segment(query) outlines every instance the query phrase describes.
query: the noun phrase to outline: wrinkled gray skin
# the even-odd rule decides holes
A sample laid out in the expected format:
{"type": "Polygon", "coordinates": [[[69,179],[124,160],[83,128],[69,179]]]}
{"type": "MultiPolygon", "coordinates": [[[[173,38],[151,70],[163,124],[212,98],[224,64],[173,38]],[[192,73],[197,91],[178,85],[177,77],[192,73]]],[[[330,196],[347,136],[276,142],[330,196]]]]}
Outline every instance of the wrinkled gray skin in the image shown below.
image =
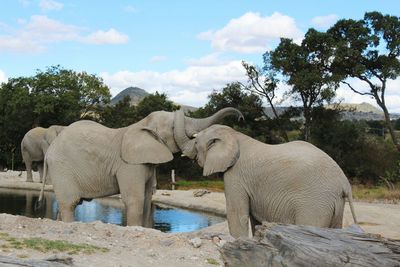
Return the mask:
{"type": "MultiPolygon", "coordinates": [[[[48,149],[45,160],[45,172],[44,177],[50,177],[53,182],[53,187],[59,207],[61,219],[66,222],[74,221],[74,210],[77,204],[83,199],[90,199],[108,196],[120,193],[126,209],[127,225],[138,225],[152,227],[151,200],[156,184],[155,170],[156,164],[167,162],[173,159],[173,153],[180,151],[174,140],[173,129],[182,125],[187,126],[179,130],[191,135],[204,129],[230,115],[242,116],[238,110],[231,108],[226,108],[219,111],[212,116],[202,119],[194,119],[182,116],[182,122],[175,124],[174,112],[157,111],[152,113],[142,120],[125,128],[112,129],[91,121],[79,121],[72,124],[60,134],[48,149]]],[[[43,187],[40,199],[42,199],[43,187]]]]}
{"type": "Polygon", "coordinates": [[[48,128],[36,127],[27,132],[21,142],[21,151],[22,157],[26,167],[27,175],[27,182],[33,182],[32,173],[32,162],[38,162],[38,168],[40,176],[40,180],[42,183],[43,173],[43,164],[44,156],[49,146],[58,135],[65,127],[57,125],[53,125],[48,128]]]}
{"type": "Polygon", "coordinates": [[[352,201],[351,187],[344,173],[334,160],[321,150],[309,143],[301,141],[296,141],[278,145],[271,145],[265,144],[236,131],[229,127],[220,125],[213,125],[198,134],[195,139],[190,141],[193,147],[186,146],[183,153],[197,159],[198,164],[203,168],[203,175],[207,176],[214,173],[223,172],[228,222],[231,235],[235,237],[248,236],[249,218],[253,229],[255,225],[263,221],[307,225],[322,227],[341,228],[345,202],[345,198],[348,198],[355,223],[356,221],[352,201]]]}

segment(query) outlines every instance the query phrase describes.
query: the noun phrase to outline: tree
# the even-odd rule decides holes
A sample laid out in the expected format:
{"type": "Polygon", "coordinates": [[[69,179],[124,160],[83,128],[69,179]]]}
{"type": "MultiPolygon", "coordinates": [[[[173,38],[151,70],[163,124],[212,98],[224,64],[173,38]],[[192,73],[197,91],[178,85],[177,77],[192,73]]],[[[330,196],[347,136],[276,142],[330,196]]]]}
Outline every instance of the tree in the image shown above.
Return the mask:
{"type": "Polygon", "coordinates": [[[136,108],[137,118],[137,120],[141,120],[152,112],[154,111],[158,111],[162,110],[167,111],[174,111],[179,109],[180,107],[181,106],[177,105],[168,99],[166,94],[164,93],[159,94],[156,90],[155,94],[151,94],[142,99],[139,103],[136,108]]]}
{"type": "Polygon", "coordinates": [[[34,101],[35,126],[48,126],[54,124],[60,124],[67,125],[79,119],[95,119],[98,106],[109,103],[111,95],[108,87],[104,85],[103,80],[95,75],[91,75],[84,72],[79,73],[71,70],[64,69],[59,66],[51,66],[44,71],[38,70],[36,75],[30,78],[29,88],[34,101]]]}
{"type": "Polygon", "coordinates": [[[400,152],[400,146],[392,125],[390,122],[390,115],[386,106],[385,95],[387,87],[387,81],[390,79],[396,79],[400,74],[400,22],[398,16],[383,15],[378,12],[367,12],[362,20],[341,19],[327,31],[334,38],[333,47],[334,47],[333,60],[331,68],[332,72],[343,76],[342,83],[346,84],[353,92],[374,98],[379,107],[383,110],[386,124],[389,130],[392,141],[400,152]],[[365,84],[368,89],[357,88],[349,82],[347,78],[355,78],[360,80],[365,84]]]}
{"type": "Polygon", "coordinates": [[[127,95],[120,101],[114,105],[107,105],[100,107],[97,113],[99,114],[99,121],[104,125],[108,127],[115,128],[125,127],[130,125],[136,122],[137,118],[135,106],[130,105],[131,98],[127,95]]]}
{"type": "MultiPolygon", "coordinates": [[[[263,69],[258,68],[242,60],[242,64],[245,69],[248,79],[247,85],[243,87],[251,93],[259,96],[266,99],[269,106],[270,106],[273,113],[282,137],[287,143],[289,140],[288,136],[285,130],[281,126],[281,118],[278,113],[273,102],[276,95],[277,83],[279,82],[275,75],[275,73],[270,67],[270,63],[269,65],[266,61],[263,69]]],[[[269,57],[264,56],[264,60],[268,60],[269,57]]]]}
{"type": "Polygon", "coordinates": [[[239,131],[259,140],[266,142],[266,141],[274,143],[279,142],[276,137],[272,137],[270,133],[272,129],[269,126],[270,119],[265,115],[260,97],[245,90],[240,83],[229,83],[220,92],[215,91],[208,96],[209,100],[204,107],[200,108],[196,111],[191,113],[190,116],[197,117],[206,117],[211,115],[220,109],[227,107],[234,107],[240,110],[243,114],[245,118],[245,122],[239,122],[235,117],[226,117],[222,123],[234,128],[239,131]]]}
{"type": "Polygon", "coordinates": [[[90,75],[85,72],[78,72],[64,69],[59,66],[52,66],[43,71],[38,70],[35,76],[27,77],[10,78],[8,82],[0,85],[0,155],[1,165],[11,168],[15,160],[16,165],[21,164],[20,149],[20,143],[25,133],[32,128],[38,126],[47,127],[54,124],[67,125],[77,120],[87,118],[96,120],[98,116],[97,111],[99,107],[104,105],[110,101],[110,95],[108,87],[104,85],[102,79],[94,75],[90,75]]]}
{"type": "Polygon", "coordinates": [[[282,38],[277,48],[270,52],[264,53],[264,61],[266,64],[265,68],[269,68],[268,63],[273,68],[280,72],[287,77],[287,83],[292,87],[288,93],[292,95],[296,100],[300,100],[302,103],[303,114],[305,119],[304,137],[307,142],[310,137],[310,126],[312,119],[312,108],[321,104],[325,101],[329,101],[333,98],[335,89],[337,88],[337,77],[330,72],[326,67],[329,63],[331,54],[331,48],[329,35],[310,29],[306,34],[304,39],[300,45],[296,44],[290,39],[282,38]]]}

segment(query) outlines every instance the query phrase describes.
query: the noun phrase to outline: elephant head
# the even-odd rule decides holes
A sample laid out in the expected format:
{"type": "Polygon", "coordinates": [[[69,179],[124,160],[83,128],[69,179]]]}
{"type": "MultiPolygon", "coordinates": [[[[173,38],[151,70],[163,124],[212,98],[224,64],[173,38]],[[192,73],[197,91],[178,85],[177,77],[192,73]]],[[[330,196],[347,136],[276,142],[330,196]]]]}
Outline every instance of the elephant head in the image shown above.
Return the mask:
{"type": "Polygon", "coordinates": [[[206,176],[213,174],[213,173],[224,172],[236,163],[240,155],[240,147],[237,139],[234,135],[231,128],[223,125],[214,125],[202,131],[196,136],[193,146],[188,148],[188,150],[195,154],[198,163],[203,169],[203,175],[206,176]]]}
{"type": "Polygon", "coordinates": [[[172,160],[173,156],[172,154],[177,152],[188,146],[186,139],[194,134],[199,132],[208,127],[220,121],[227,116],[236,115],[241,119],[243,118],[242,112],[234,108],[224,108],[209,117],[199,119],[186,117],[181,109],[175,112],[158,111],[152,113],[139,122],[128,127],[123,137],[121,145],[121,158],[126,162],[134,164],[150,163],[155,164],[163,163],[172,160]]]}
{"type": "Polygon", "coordinates": [[[186,156],[192,159],[196,156],[195,146],[195,139],[193,138],[196,134],[210,126],[219,122],[225,117],[229,115],[237,115],[239,120],[244,120],[243,114],[238,110],[234,108],[229,107],[220,110],[213,115],[207,118],[201,119],[197,119],[189,118],[184,115],[183,111],[181,110],[175,112],[174,127],[174,137],[177,145],[178,145],[184,156],[186,156]]]}

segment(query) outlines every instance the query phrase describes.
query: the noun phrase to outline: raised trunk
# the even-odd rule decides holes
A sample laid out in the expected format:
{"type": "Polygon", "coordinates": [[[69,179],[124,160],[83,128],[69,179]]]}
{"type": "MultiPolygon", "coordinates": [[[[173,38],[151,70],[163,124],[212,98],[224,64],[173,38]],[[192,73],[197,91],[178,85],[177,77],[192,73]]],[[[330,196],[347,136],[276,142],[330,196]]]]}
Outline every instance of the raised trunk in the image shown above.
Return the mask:
{"type": "Polygon", "coordinates": [[[242,113],[237,109],[230,107],[226,108],[224,108],[220,110],[211,116],[210,116],[206,118],[198,119],[187,117],[185,117],[185,124],[186,132],[187,136],[192,137],[194,133],[195,134],[201,131],[214,124],[221,122],[223,118],[224,118],[231,115],[236,115],[238,116],[238,120],[244,120],[244,117],[242,113]]]}
{"type": "Polygon", "coordinates": [[[188,156],[188,157],[193,159],[195,157],[194,140],[195,139],[190,139],[187,135],[185,129],[185,118],[183,110],[179,110],[175,112],[174,119],[174,137],[175,141],[182,152],[183,155],[188,156]]]}
{"type": "Polygon", "coordinates": [[[191,118],[184,116],[183,110],[176,111],[174,119],[174,137],[177,144],[185,156],[187,156],[191,158],[195,158],[194,144],[193,135],[205,129],[210,126],[219,122],[224,118],[231,115],[237,115],[239,120],[244,118],[241,112],[234,108],[225,108],[220,110],[211,116],[206,118],[200,119],[191,118]]]}

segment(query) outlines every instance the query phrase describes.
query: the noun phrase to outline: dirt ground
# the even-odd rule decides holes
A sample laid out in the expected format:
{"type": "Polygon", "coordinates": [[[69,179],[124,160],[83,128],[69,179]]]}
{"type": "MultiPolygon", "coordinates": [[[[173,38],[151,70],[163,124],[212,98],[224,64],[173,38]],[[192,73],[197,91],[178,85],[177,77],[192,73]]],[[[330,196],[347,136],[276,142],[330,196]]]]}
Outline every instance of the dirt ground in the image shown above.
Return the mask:
{"type": "MultiPolygon", "coordinates": [[[[34,219],[21,216],[16,216],[5,214],[0,214],[0,233],[8,233],[11,237],[22,238],[29,238],[38,237],[53,240],[64,240],[74,243],[85,243],[109,249],[109,252],[97,252],[90,255],[81,253],[72,255],[52,252],[44,253],[29,249],[20,249],[0,247],[0,256],[10,256],[21,259],[45,259],[51,257],[72,257],[74,266],[172,266],[176,267],[183,266],[212,266],[223,265],[219,255],[218,248],[225,242],[233,239],[229,236],[226,222],[222,223],[191,233],[170,234],[161,232],[157,230],[138,227],[125,227],[98,222],[88,223],[75,222],[67,223],[45,219],[34,219]],[[196,248],[191,241],[197,241],[199,237],[201,241],[200,247],[196,248]]],[[[400,239],[400,204],[367,203],[356,202],[355,207],[360,225],[365,231],[382,235],[389,238],[400,239]]],[[[221,215],[225,214],[225,199],[223,193],[210,193],[200,197],[193,197],[193,191],[173,191],[159,190],[153,200],[158,203],[211,212],[221,215]]],[[[18,172],[0,173],[0,187],[6,187],[11,185],[15,188],[35,187],[38,185],[26,185],[24,174],[18,178],[18,172]]],[[[345,226],[353,223],[347,204],[346,206],[344,222],[345,226]]]]}

